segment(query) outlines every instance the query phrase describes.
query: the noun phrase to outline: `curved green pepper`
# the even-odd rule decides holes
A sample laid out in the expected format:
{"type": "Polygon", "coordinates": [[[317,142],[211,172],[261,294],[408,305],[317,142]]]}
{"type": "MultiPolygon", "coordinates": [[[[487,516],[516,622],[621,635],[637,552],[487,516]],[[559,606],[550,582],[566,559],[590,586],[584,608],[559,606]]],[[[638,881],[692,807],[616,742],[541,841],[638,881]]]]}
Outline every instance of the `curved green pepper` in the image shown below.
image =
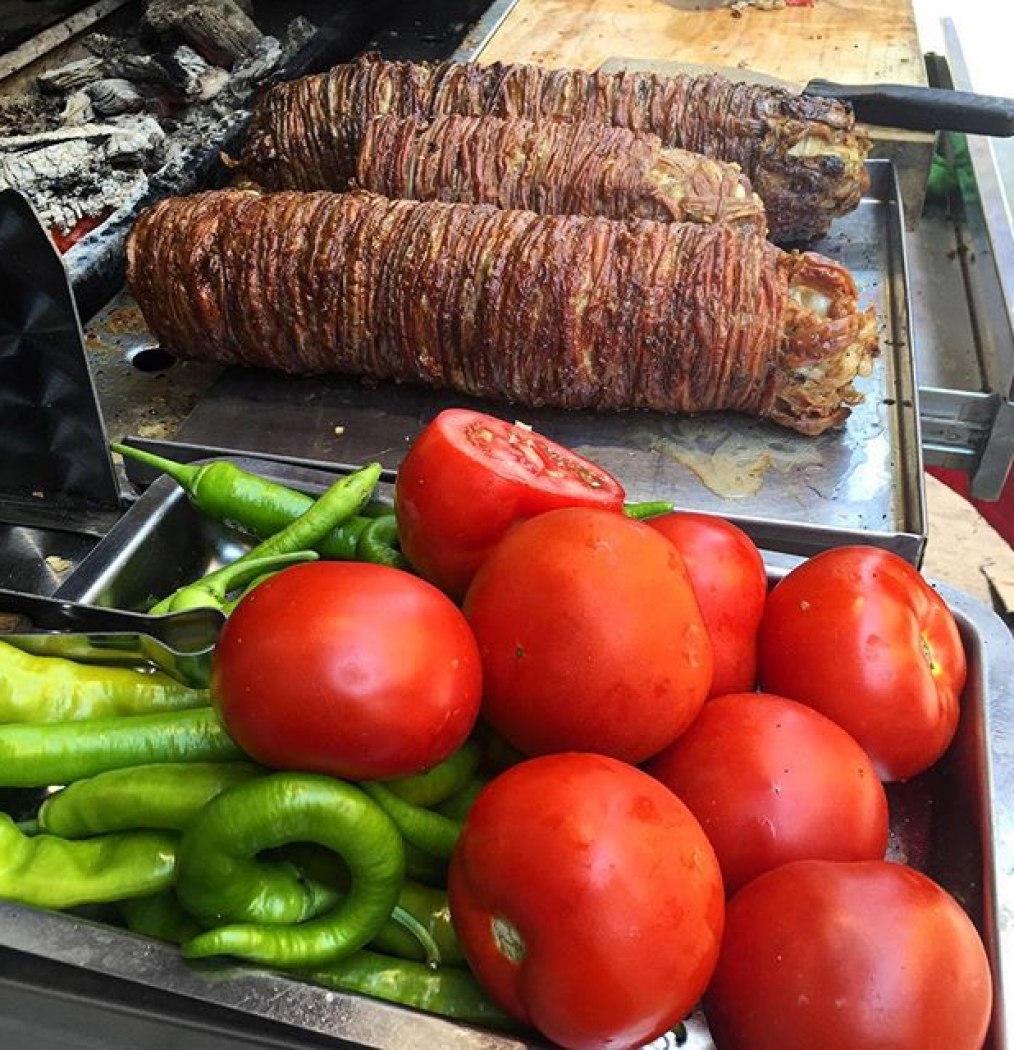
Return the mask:
{"type": "Polygon", "coordinates": [[[479,766],[481,755],[478,744],[473,741],[467,741],[457,751],[442,762],[423,773],[382,781],[383,786],[406,802],[423,807],[432,807],[441,803],[464,787],[475,773],[479,766]]]}
{"type": "Polygon", "coordinates": [[[110,770],[70,784],[42,802],[37,819],[41,830],[67,838],[80,838],[117,831],[140,829],[182,830],[209,801],[226,790],[263,773],[260,767],[241,762],[156,763],[110,770]]]}
{"type": "Polygon", "coordinates": [[[335,989],[363,994],[462,1022],[504,1030],[517,1030],[520,1026],[489,999],[471,972],[465,969],[447,968],[433,968],[419,962],[393,958],[371,951],[359,951],[350,957],[303,975],[311,982],[335,989]]]}
{"type": "MultiPolygon", "coordinates": [[[[314,503],[315,497],[245,470],[227,460],[216,460],[201,464],[180,463],[131,446],[113,443],[112,450],[167,474],[181,486],[194,506],[210,519],[225,523],[262,540],[274,535],[305,513],[314,503]]],[[[374,515],[373,501],[368,501],[359,514],[342,521],[314,546],[322,557],[337,560],[355,560],[361,535],[374,515]]],[[[379,509],[385,513],[390,507],[385,504],[379,509]]]]}
{"type": "Polygon", "coordinates": [[[394,911],[404,876],[404,852],[399,831],[383,811],[355,786],[317,774],[277,773],[249,781],[218,796],[202,809],[183,834],[177,870],[177,893],[185,908],[203,924],[224,923],[183,944],[184,957],[195,958],[226,954],[282,968],[322,965],[354,952],[375,937],[394,911]],[[256,854],[294,842],[314,842],[339,854],[352,877],[349,891],[334,908],[320,915],[321,893],[333,891],[301,882],[291,866],[258,864],[256,854]],[[291,917],[289,922],[276,924],[281,914],[291,917]]]}
{"type": "Polygon", "coordinates": [[[38,656],[24,652],[0,640],[0,724],[70,722],[124,715],[137,715],[207,706],[211,703],[208,690],[190,688],[160,672],[148,672],[126,667],[111,667],[81,664],[58,656],[38,656]]]}
{"type": "Polygon", "coordinates": [[[41,908],[63,909],[88,904],[119,901],[127,898],[151,895],[172,885],[178,839],[174,834],[143,831],[109,835],[83,841],[69,841],[47,834],[25,837],[8,815],[0,813],[0,897],[41,908]]]}
{"type": "Polygon", "coordinates": [[[462,824],[440,813],[407,802],[377,781],[359,783],[360,787],[387,813],[407,842],[425,853],[441,859],[449,859],[460,835],[462,824]]]}
{"type": "Polygon", "coordinates": [[[72,723],[0,726],[0,787],[47,787],[89,777],[108,770],[157,762],[225,761],[244,757],[239,748],[222,727],[213,708],[208,707],[159,714],[127,716],[72,723]]]}
{"type": "Polygon", "coordinates": [[[201,933],[203,929],[186,913],[171,887],[152,895],[118,901],[118,908],[127,929],[134,933],[155,939],[180,944],[201,933]]]}
{"type": "Polygon", "coordinates": [[[315,546],[341,522],[354,515],[370,497],[383,470],[379,464],[373,463],[337,480],[298,517],[229,564],[218,569],[199,580],[180,588],[154,605],[150,612],[164,613],[198,605],[223,606],[230,591],[249,582],[269,569],[273,561],[298,558],[302,560],[316,559],[315,546]]]}

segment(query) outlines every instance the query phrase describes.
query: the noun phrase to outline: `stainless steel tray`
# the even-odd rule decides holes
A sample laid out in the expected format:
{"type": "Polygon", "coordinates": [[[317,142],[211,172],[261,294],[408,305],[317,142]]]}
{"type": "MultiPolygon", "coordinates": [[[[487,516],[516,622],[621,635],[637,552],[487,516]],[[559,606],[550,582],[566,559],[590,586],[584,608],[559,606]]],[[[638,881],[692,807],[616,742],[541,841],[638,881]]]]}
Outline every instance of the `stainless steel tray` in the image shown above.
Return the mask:
{"type": "MultiPolygon", "coordinates": [[[[856,277],[864,305],[874,305],[881,322],[882,353],[873,376],[859,384],[866,396],[843,429],[810,439],[772,424],[727,413],[685,418],[644,412],[611,414],[526,409],[465,398],[456,394],[384,383],[370,386],[348,377],[288,378],[275,373],[235,368],[227,370],[202,391],[173,439],[188,444],[331,463],[379,462],[396,469],[410,441],[442,407],[468,404],[510,418],[518,418],[596,460],[623,480],[632,499],[669,498],[685,508],[721,514],[737,522],[764,548],[804,555],[841,542],[867,542],[891,549],[918,565],[927,533],[916,386],[911,345],[908,285],[901,206],[893,168],[889,161],[870,161],[870,189],[857,211],[837,221],[830,237],[812,246],[849,267],[856,277]]],[[[138,408],[162,397],[149,379],[126,376],[110,363],[111,352],[136,359],[155,344],[122,297],[89,324],[89,347],[95,354],[111,430],[119,418],[131,433],[153,434],[150,426],[133,428],[138,408]]],[[[178,364],[166,374],[171,384],[177,369],[182,387],[194,373],[178,364]]]]}
{"type": "MultiPolygon", "coordinates": [[[[78,1047],[234,1047],[365,1047],[377,1050],[516,1050],[541,1044],[481,1031],[360,997],[323,990],[282,975],[233,966],[184,964],[175,949],[92,921],[0,902],[0,1045],[26,1045],[25,1032],[38,1050],[78,1047]],[[26,1017],[26,1002],[45,1004],[26,1017]]],[[[1008,1050],[1014,1007],[1006,991],[1014,965],[1014,814],[1014,642],[1002,621],[983,605],[951,587],[938,587],[958,619],[971,662],[958,737],[945,759],[929,774],[889,789],[892,811],[890,855],[928,872],[959,899],[983,931],[996,982],[996,1012],[987,1050],[1008,1050]]],[[[238,534],[207,522],[191,508],[179,488],[165,477],[156,480],[60,588],[60,597],[131,609],[231,556],[246,544],[238,534]]],[[[309,491],[321,491],[332,477],[320,470],[278,462],[237,460],[242,465],[309,491]]],[[[704,1021],[696,1015],[690,1022],[689,1050],[713,1050],[704,1021]]],[[[779,579],[795,559],[774,553],[767,558],[770,578],[779,579]]],[[[19,803],[13,793],[0,791],[0,809],[19,803]]]]}

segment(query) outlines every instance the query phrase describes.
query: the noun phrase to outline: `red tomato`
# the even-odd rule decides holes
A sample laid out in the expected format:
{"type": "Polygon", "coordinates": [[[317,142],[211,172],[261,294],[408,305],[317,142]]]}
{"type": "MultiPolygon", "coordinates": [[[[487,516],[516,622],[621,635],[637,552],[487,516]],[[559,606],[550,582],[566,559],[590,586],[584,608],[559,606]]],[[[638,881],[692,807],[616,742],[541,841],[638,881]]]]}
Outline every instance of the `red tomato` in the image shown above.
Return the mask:
{"type": "Polygon", "coordinates": [[[478,641],[483,667],[483,714],[512,745],[529,755],[568,750],[595,751],[637,763],[660,751],[691,723],[704,702],[712,676],[711,645],[685,568],[676,548],[647,525],[609,511],[575,508],[548,512],[514,526],[478,571],[463,606],[478,641]]]}
{"type": "Polygon", "coordinates": [[[912,565],[890,552],[872,547],[853,546],[833,549],[817,555],[792,570],[770,593],[759,636],[759,677],[763,689],[804,702],[838,722],[866,749],[882,779],[900,781],[926,770],[944,753],[957,727],[960,697],[966,678],[966,658],[956,622],[946,604],[912,565]]]}
{"type": "Polygon", "coordinates": [[[499,775],[480,793],[468,815],[450,868],[449,891],[452,920],[470,965],[490,995],[511,1014],[566,1048],[627,1048],[642,1045],[677,1024],[697,1001],[713,972],[723,927],[724,895],[715,855],[697,821],[671,792],[635,767],[603,756],[571,752],[528,760],[499,775]]]}
{"type": "Polygon", "coordinates": [[[660,532],[677,547],[687,567],[714,650],[714,673],[710,697],[751,690],[756,685],[757,635],[767,595],[767,577],[762,555],[750,537],[739,527],[723,519],[700,513],[675,512],[649,519],[647,523],[660,532]]]}
{"type": "Polygon", "coordinates": [[[511,524],[545,511],[568,506],[594,506],[620,511],[626,493],[613,476],[588,460],[524,426],[475,411],[459,408],[444,410],[431,421],[414,441],[398,471],[395,502],[401,548],[414,569],[459,601],[477,568],[511,524]]]}
{"type": "Polygon", "coordinates": [[[474,638],[460,610],[434,586],[406,572],[367,563],[317,562],[286,569],[259,586],[240,602],[222,630],[213,659],[211,693],[227,731],[249,755],[268,766],[329,774],[350,779],[391,778],[419,772],[444,760],[465,741],[477,716],[481,694],[481,668],[474,638]]]}
{"type": "Polygon", "coordinates": [[[705,1010],[718,1050],[951,1050],[980,1050],[990,1022],[992,991],[988,960],[975,926],[954,899],[930,879],[911,868],[883,861],[838,862],[814,860],[794,862],[766,873],[744,887],[728,904],[726,929],[717,970],[705,998],[705,1010]]]}
{"type": "Polygon", "coordinates": [[[764,871],[797,859],[862,860],[883,858],[887,847],[889,817],[886,793],[864,751],[841,727],[807,706],[769,694],[747,693],[718,697],[706,704],[690,728],[646,767],[681,798],[700,821],[719,858],[726,890],[730,894],[764,871]]]}

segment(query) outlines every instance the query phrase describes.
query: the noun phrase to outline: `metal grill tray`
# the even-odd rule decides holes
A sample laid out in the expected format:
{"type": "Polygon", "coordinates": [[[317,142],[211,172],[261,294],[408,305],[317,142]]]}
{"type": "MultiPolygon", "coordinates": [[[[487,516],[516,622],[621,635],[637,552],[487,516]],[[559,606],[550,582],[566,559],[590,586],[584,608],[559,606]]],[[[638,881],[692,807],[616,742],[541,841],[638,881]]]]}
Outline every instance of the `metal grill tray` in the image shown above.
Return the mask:
{"type": "MultiPolygon", "coordinates": [[[[763,548],[803,555],[843,542],[865,542],[889,548],[918,565],[927,537],[902,214],[893,166],[887,161],[870,161],[870,189],[857,210],[837,221],[830,236],[811,247],[845,264],[855,276],[863,305],[873,305],[880,320],[882,352],[872,377],[858,384],[866,396],[843,429],[808,438],[770,423],[727,413],[689,417],[642,412],[604,413],[530,409],[470,399],[457,394],[386,383],[370,385],[342,376],[295,378],[253,369],[229,368],[203,394],[175,436],[181,443],[330,463],[379,462],[396,469],[410,442],[437,411],[453,405],[470,405],[507,418],[519,418],[598,462],[621,479],[632,499],[670,498],[683,508],[722,514],[743,527],[763,548]]],[[[120,319],[130,314],[130,299],[120,298],[90,324],[92,346],[119,346],[127,356],[154,345],[150,332],[134,330],[125,346],[120,319]]],[[[148,404],[152,391],[139,380],[135,396],[123,385],[117,395],[133,404],[148,404]]],[[[107,384],[113,379],[107,358],[102,359],[107,384]]],[[[107,419],[117,416],[117,405],[107,404],[107,419]]]]}
{"type": "MultiPolygon", "coordinates": [[[[459,1025],[373,1000],[318,988],[286,976],[229,965],[184,963],[175,948],[81,918],[0,902],[0,1045],[33,1045],[36,1049],[186,1047],[190,1050],[233,1047],[361,1047],[373,1050],[518,1050],[542,1045],[459,1025]]],[[[987,1050],[1008,1050],[1014,1017],[1006,989],[1014,963],[1014,817],[1014,642],[1004,623],[981,603],[943,584],[938,588],[958,619],[971,667],[958,736],[946,757],[929,774],[889,788],[892,816],[889,856],[922,869],[951,891],[980,926],[991,961],[996,987],[996,1010],[987,1050]]],[[[247,544],[239,534],[209,522],[191,508],[181,490],[165,476],[155,481],[60,588],[60,597],[132,609],[234,555],[247,544]]],[[[323,471],[290,463],[238,458],[238,464],[312,493],[322,491],[334,476],[323,471]]],[[[687,1050],[713,1050],[703,1019],[693,1017],[687,1050]]],[[[768,555],[769,577],[777,580],[795,560],[783,555],[768,555]]],[[[24,803],[23,794],[0,791],[0,809],[24,803]]]]}

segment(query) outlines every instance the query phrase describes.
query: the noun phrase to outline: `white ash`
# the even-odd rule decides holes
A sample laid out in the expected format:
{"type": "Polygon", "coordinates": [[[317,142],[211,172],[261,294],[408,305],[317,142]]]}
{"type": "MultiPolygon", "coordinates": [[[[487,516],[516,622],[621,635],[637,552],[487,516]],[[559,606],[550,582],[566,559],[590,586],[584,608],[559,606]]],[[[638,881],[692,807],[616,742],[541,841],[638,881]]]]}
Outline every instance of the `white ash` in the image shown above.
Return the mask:
{"type": "Polygon", "coordinates": [[[229,84],[231,77],[228,71],[205,61],[193,48],[182,44],[171,53],[171,72],[185,98],[191,101],[208,101],[214,98],[229,84]]]}
{"type": "Polygon", "coordinates": [[[90,100],[93,111],[100,116],[113,116],[129,113],[138,113],[146,107],[146,96],[140,92],[131,81],[121,78],[104,78],[90,83],[81,90],[90,100]]]}
{"type": "Polygon", "coordinates": [[[166,135],[158,123],[149,116],[119,118],[117,123],[83,125],[35,134],[0,138],[0,188],[16,188],[28,194],[42,221],[51,229],[63,234],[69,233],[80,219],[114,210],[140,198],[149,187],[145,167],[156,164],[166,135]]]}
{"type": "MultiPolygon", "coordinates": [[[[157,4],[159,12],[172,22],[172,31],[159,42],[136,37],[118,38],[92,32],[81,40],[92,56],[67,63],[38,75],[35,92],[22,103],[8,105],[0,98],[0,188],[13,186],[27,193],[44,223],[56,233],[69,234],[81,219],[105,217],[91,236],[96,247],[106,239],[103,231],[123,228],[122,218],[155,193],[191,192],[215,145],[230,141],[249,118],[248,101],[277,68],[298,52],[313,36],[317,29],[303,17],[292,20],[281,40],[252,29],[246,13],[237,15],[234,0],[215,0],[206,4],[157,4]],[[215,65],[216,50],[202,36],[210,26],[218,29],[218,15],[228,16],[221,49],[226,61],[215,65]],[[185,7],[186,19],[176,17],[185,7]]],[[[89,251],[83,242],[76,253],[84,257],[89,251]]]]}

